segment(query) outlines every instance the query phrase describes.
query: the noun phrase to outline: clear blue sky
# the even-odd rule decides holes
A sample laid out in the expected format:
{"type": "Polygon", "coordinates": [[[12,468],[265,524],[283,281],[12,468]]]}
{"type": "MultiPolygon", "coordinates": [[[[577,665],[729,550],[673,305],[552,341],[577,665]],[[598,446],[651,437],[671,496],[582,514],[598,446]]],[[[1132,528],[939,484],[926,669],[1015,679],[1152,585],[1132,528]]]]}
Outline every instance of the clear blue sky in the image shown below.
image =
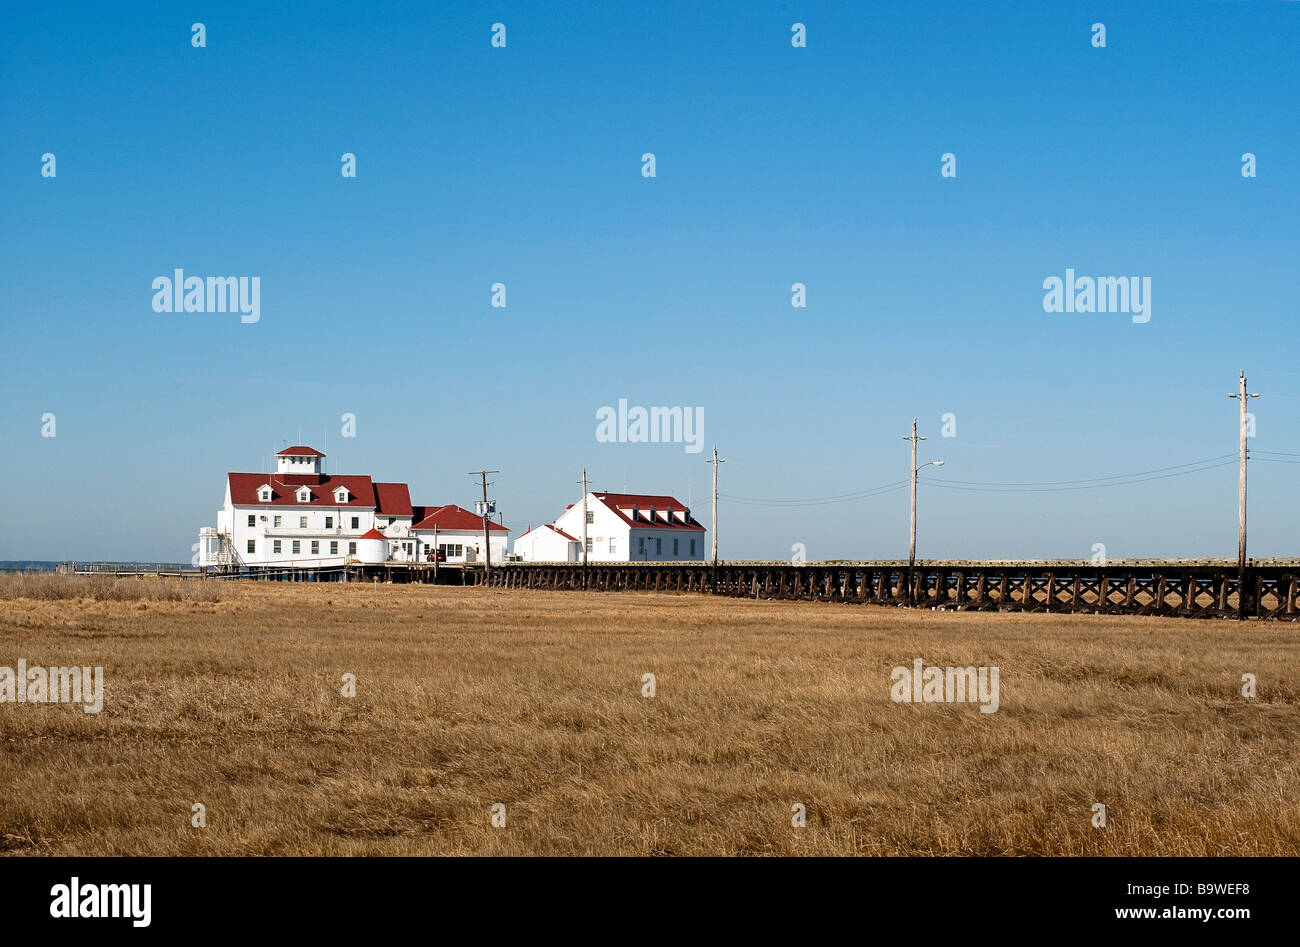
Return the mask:
{"type": "MultiPolygon", "coordinates": [[[[0,36],[0,185],[4,330],[0,558],[188,560],[198,526],[213,524],[227,470],[260,470],[273,450],[300,440],[328,451],[330,470],[410,482],[415,503],[473,503],[472,469],[500,468],[493,494],[515,530],[552,519],[577,497],[584,464],[596,489],[686,494],[707,524],[710,467],[678,445],[596,443],[596,409],[613,404],[703,406],[706,443],[721,447],[723,495],[769,499],[837,496],[905,479],[909,421],[920,418],[923,458],[947,461],[925,479],[985,483],[1081,480],[1169,467],[1236,451],[1236,404],[1225,397],[1245,367],[1258,398],[1256,450],[1300,455],[1300,3],[872,4],[748,3],[423,4],[15,5],[0,36]],[[1042,281],[1069,266],[1082,275],[1150,276],[1152,321],[1136,326],[1126,314],[1044,313],[1042,281]],[[180,267],[188,274],[260,276],[261,317],[153,312],[151,281],[180,267]],[[808,308],[790,307],[791,283],[807,284],[808,308]],[[489,306],[495,281],[508,284],[508,308],[489,306]],[[343,152],[357,154],[357,179],[339,175],[343,152]],[[808,48],[791,48],[793,22],[807,24],[808,48]],[[1242,153],[1257,154],[1258,178],[1241,177],[1242,153]],[[491,24],[506,23],[507,48],[491,48],[491,24]],[[340,437],[342,413],[357,415],[357,438],[340,437]],[[207,48],[190,46],[193,21],[207,25],[207,48]],[[957,155],[957,178],[939,176],[944,152],[957,155]],[[1090,25],[1106,24],[1107,48],[1092,48],[1090,25]],[[641,177],[642,153],[657,155],[657,178],[641,177]],[[40,176],[43,153],[56,154],[57,178],[40,176]],[[956,415],[957,437],[939,437],[945,412],[956,415]],[[57,437],[41,437],[43,413],[55,413],[57,437]]],[[[1235,555],[1237,471],[1232,467],[1106,489],[1009,493],[921,487],[921,557],[1085,557],[1102,541],[1111,557],[1235,555]]],[[[905,555],[907,492],[797,508],[722,501],[722,557],[784,558],[802,542],[810,559],[905,555]]],[[[1297,555],[1299,464],[1257,462],[1252,468],[1252,554],[1297,555]]]]}

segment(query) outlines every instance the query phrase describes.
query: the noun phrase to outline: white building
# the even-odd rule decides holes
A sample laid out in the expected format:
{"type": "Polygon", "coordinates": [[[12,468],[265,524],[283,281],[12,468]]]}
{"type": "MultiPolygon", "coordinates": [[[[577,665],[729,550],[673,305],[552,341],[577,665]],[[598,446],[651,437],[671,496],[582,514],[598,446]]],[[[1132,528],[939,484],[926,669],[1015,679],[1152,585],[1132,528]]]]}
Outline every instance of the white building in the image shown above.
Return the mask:
{"type": "MultiPolygon", "coordinates": [[[[587,562],[669,561],[700,561],[705,559],[705,528],[695,520],[686,506],[670,496],[591,492],[586,497],[587,562]]],[[[525,561],[582,561],[583,503],[572,505],[552,524],[529,531],[516,540],[515,553],[525,561]]]]}
{"type": "Polygon", "coordinates": [[[548,523],[529,530],[514,541],[515,554],[525,561],[546,562],[581,562],[581,540],[548,523]]]}
{"type": "MultiPolygon", "coordinates": [[[[420,542],[422,555],[427,558],[435,548],[445,554],[445,561],[452,563],[475,563],[483,559],[483,518],[452,503],[438,507],[416,507],[417,520],[411,534],[420,542]]],[[[509,529],[500,524],[488,520],[491,558],[493,563],[505,562],[508,545],[509,529]]]]}
{"type": "MultiPolygon", "coordinates": [[[[368,476],[325,474],[323,468],[324,454],[308,446],[296,446],[277,452],[277,470],[272,474],[230,472],[227,476],[224,503],[217,513],[216,526],[200,528],[198,564],[201,568],[280,565],[337,567],[358,560],[358,543],[369,530],[378,530],[388,543],[387,558],[392,561],[426,561],[432,549],[432,528],[440,511],[459,511],[474,519],[473,515],[455,506],[412,507],[407,484],[375,482],[368,476]]],[[[463,550],[482,546],[482,525],[479,519],[478,534],[469,541],[461,529],[454,529],[446,541],[461,552],[454,561],[476,561],[463,550]]],[[[502,559],[508,529],[492,523],[493,530],[501,532],[502,559]]],[[[463,526],[461,517],[448,517],[448,525],[463,526]]]]}

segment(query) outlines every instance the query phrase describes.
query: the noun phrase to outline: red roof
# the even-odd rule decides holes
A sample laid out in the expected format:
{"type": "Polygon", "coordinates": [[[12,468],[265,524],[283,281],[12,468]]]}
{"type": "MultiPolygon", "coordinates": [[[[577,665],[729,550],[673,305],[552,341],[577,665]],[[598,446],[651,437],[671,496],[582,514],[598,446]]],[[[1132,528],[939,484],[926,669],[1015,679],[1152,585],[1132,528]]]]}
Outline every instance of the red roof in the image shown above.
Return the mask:
{"type": "MultiPolygon", "coordinates": [[[[426,516],[412,526],[414,530],[432,530],[435,525],[440,529],[482,531],[483,525],[482,517],[472,512],[453,504],[450,504],[435,508],[429,508],[426,516]]],[[[489,531],[498,531],[509,532],[508,528],[489,520],[489,531]]]]}
{"type": "Polygon", "coordinates": [[[360,536],[359,539],[376,539],[385,540],[388,538],[376,529],[374,527],[360,536]]]}
{"type": "Polygon", "coordinates": [[[305,475],[288,475],[232,472],[227,475],[232,505],[259,505],[353,507],[372,507],[376,505],[374,486],[369,476],[305,475]],[[296,492],[299,486],[310,486],[313,498],[307,503],[298,503],[296,492]],[[346,487],[349,493],[349,500],[340,504],[334,497],[334,491],[341,486],[346,487]],[[272,489],[271,501],[261,501],[258,489],[268,483],[272,489]]]}
{"type": "Polygon", "coordinates": [[[323,457],[327,455],[310,447],[304,446],[293,446],[277,452],[277,456],[312,456],[323,457]]]}
{"type": "Polygon", "coordinates": [[[705,527],[700,524],[687,512],[687,508],[673,497],[664,495],[650,495],[603,493],[593,493],[594,498],[601,502],[627,524],[640,528],[691,530],[705,531],[705,527]],[[686,513],[685,522],[675,516],[670,516],[666,522],[657,515],[662,512],[686,513]],[[657,514],[652,522],[641,517],[639,513],[646,513],[653,508],[657,514]],[[622,511],[638,509],[638,516],[635,520],[622,511]]]}
{"type": "MultiPolygon", "coordinates": [[[[552,530],[566,539],[571,542],[580,542],[580,540],[570,535],[566,532],[551,524],[543,524],[535,529],[547,528],[552,530]]],[[[525,533],[518,537],[520,539],[536,530],[530,529],[525,533]]]]}
{"type": "Polygon", "coordinates": [[[377,501],[377,513],[392,516],[412,516],[413,512],[407,484],[403,483],[382,483],[376,482],[373,484],[377,501]]]}

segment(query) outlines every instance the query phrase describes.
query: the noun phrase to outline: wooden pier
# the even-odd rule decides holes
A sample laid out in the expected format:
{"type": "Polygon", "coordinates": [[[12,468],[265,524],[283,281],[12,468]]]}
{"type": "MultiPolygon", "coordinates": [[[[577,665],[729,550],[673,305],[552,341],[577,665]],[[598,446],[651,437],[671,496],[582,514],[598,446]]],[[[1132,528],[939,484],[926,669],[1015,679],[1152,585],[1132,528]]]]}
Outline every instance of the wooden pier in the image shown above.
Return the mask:
{"type": "Polygon", "coordinates": [[[121,571],[117,564],[66,563],[59,571],[147,576],[303,582],[346,582],[481,585],[503,589],[530,589],[701,593],[760,599],[885,605],[967,611],[1018,611],[1300,620],[1300,559],[1259,559],[1248,562],[1243,602],[1235,559],[1200,560],[1113,560],[1102,566],[1089,560],[918,561],[913,570],[905,560],[790,564],[770,561],[724,562],[715,567],[703,562],[615,563],[501,563],[486,571],[482,564],[446,564],[391,562],[380,564],[246,566],[234,572],[164,571],[150,567],[121,571]]]}
{"type": "MultiPolygon", "coordinates": [[[[1018,611],[1148,615],[1200,618],[1247,618],[1300,620],[1300,560],[1252,560],[1246,569],[1245,600],[1241,602],[1236,560],[1122,560],[1101,565],[1085,560],[989,561],[918,561],[912,570],[906,561],[789,564],[768,562],[688,563],[545,563],[508,563],[493,567],[487,578],[489,586],[507,589],[584,589],[598,591],[657,591],[713,594],[761,599],[888,605],[967,611],[1018,611]]],[[[472,580],[483,581],[481,571],[472,580]]]]}

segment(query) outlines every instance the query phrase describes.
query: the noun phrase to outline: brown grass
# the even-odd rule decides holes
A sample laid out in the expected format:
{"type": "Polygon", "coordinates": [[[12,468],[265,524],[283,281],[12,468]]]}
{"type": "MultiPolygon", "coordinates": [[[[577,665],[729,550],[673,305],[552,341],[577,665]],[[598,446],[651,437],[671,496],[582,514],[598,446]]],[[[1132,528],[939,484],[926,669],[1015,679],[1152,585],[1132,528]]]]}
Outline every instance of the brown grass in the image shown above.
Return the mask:
{"type": "Polygon", "coordinates": [[[34,571],[18,573],[0,573],[0,601],[18,599],[49,600],[85,599],[95,601],[179,601],[212,602],[222,599],[223,585],[218,581],[203,581],[174,578],[144,577],[119,578],[109,574],[69,575],[34,571]]]}
{"type": "Polygon", "coordinates": [[[1294,625],[1083,616],[984,615],[650,594],[529,592],[454,587],[242,584],[219,587],[219,601],[102,596],[18,598],[0,585],[0,664],[104,665],[107,695],[98,717],[73,706],[0,704],[0,852],[35,854],[1287,854],[1300,852],[1300,650],[1294,625]],[[897,705],[889,700],[889,669],[919,656],[928,664],[1000,666],[1001,711],[982,716],[975,705],[897,705]],[[1249,671],[1260,679],[1257,698],[1242,698],[1240,678],[1249,671]],[[208,806],[207,828],[189,826],[194,802],[208,806]],[[491,828],[489,807],[506,804],[507,827],[491,828]],[[1090,825],[1095,801],[1109,807],[1107,828],[1090,825]],[[807,828],[791,827],[793,803],[807,805],[807,828]],[[344,672],[357,675],[357,697],[339,694],[344,672]],[[658,696],[640,696],[646,672],[657,676],[658,696]]]}

